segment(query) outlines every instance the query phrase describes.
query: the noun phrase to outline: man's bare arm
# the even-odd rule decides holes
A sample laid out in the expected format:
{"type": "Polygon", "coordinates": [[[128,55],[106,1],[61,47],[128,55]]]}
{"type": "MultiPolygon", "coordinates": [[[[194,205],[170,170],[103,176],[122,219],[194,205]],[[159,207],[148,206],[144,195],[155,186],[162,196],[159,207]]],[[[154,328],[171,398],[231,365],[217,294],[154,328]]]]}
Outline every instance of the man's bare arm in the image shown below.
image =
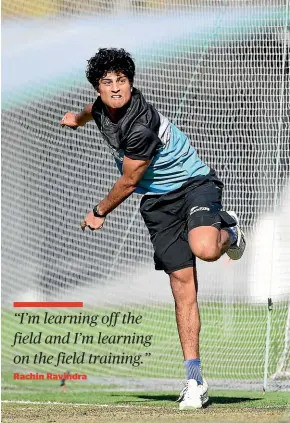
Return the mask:
{"type": "Polygon", "coordinates": [[[93,120],[92,112],[92,108],[93,104],[88,104],[84,109],[84,110],[79,113],[71,112],[67,112],[64,116],[60,123],[61,126],[67,126],[72,128],[75,129],[80,126],[84,126],[85,124],[91,120],[93,120]]]}
{"type": "Polygon", "coordinates": [[[151,160],[134,160],[129,158],[125,156],[123,162],[123,175],[117,180],[112,189],[106,197],[99,203],[98,208],[98,212],[102,215],[106,215],[114,209],[133,193],[143,176],[151,162],[151,160]]]}

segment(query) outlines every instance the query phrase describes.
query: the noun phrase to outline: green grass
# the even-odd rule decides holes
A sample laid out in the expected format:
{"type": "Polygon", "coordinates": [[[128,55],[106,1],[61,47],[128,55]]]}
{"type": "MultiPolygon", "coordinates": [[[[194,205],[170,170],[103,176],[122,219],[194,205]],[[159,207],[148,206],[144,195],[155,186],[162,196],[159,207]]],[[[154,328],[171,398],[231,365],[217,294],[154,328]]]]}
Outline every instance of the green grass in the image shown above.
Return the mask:
{"type": "MultiPolygon", "coordinates": [[[[124,377],[184,378],[183,361],[176,326],[173,305],[165,307],[116,308],[112,309],[82,310],[82,314],[108,314],[112,311],[126,312],[130,310],[135,316],[141,314],[143,318],[141,324],[121,325],[111,328],[101,325],[92,328],[87,325],[69,325],[19,324],[13,310],[2,310],[2,383],[6,386],[15,386],[23,390],[28,386],[28,381],[13,381],[13,372],[46,372],[61,373],[68,370],[96,377],[124,377]],[[97,335],[99,331],[107,335],[142,335],[152,335],[152,345],[148,347],[140,345],[101,345],[93,344],[37,345],[19,345],[12,347],[14,335],[18,330],[25,334],[42,332],[42,340],[49,334],[64,336],[68,332],[74,333],[80,332],[84,335],[97,335]],[[111,365],[107,364],[64,364],[57,367],[53,365],[33,364],[31,360],[32,356],[40,351],[56,356],[59,351],[64,351],[69,354],[85,351],[86,357],[90,353],[97,355],[119,354],[134,355],[141,355],[142,364],[138,367],[122,364],[111,365]],[[13,357],[18,354],[31,356],[29,365],[13,364],[13,357]],[[147,351],[151,356],[144,356],[147,351]]],[[[200,307],[202,323],[201,342],[201,350],[204,372],[207,378],[238,379],[263,379],[267,313],[267,306],[241,304],[201,303],[200,307]]],[[[272,312],[271,344],[269,366],[269,374],[274,373],[284,347],[284,335],[287,310],[287,305],[282,303],[275,306],[272,312]]],[[[79,314],[80,311],[65,310],[61,314],[79,314]]],[[[37,312],[33,309],[32,314],[39,314],[41,323],[44,311],[37,312]]],[[[50,313],[59,314],[59,310],[51,308],[50,313]]],[[[50,382],[46,381],[45,386],[50,382]]]]}
{"type": "MultiPolygon", "coordinates": [[[[70,392],[62,393],[60,389],[49,392],[37,392],[37,388],[34,392],[26,392],[19,395],[19,393],[6,393],[4,389],[2,395],[2,400],[18,401],[17,400],[41,402],[52,402],[84,404],[98,404],[119,405],[123,404],[140,405],[176,407],[177,392],[116,392],[118,391],[106,392],[102,391],[101,386],[92,386],[91,390],[83,392],[79,391],[73,391],[73,387],[70,392]]],[[[269,392],[264,394],[260,392],[244,391],[214,391],[210,393],[210,401],[213,406],[221,408],[225,407],[233,409],[238,408],[248,408],[252,409],[272,407],[290,407],[290,393],[284,392],[269,392]]]]}

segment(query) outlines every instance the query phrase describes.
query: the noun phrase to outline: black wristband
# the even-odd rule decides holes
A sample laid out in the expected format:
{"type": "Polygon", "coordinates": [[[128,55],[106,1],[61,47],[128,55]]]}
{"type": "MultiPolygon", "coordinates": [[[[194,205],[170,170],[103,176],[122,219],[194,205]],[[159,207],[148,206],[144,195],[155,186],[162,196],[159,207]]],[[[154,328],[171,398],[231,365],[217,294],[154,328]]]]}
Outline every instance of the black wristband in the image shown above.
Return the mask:
{"type": "Polygon", "coordinates": [[[95,217],[104,218],[107,216],[105,215],[101,215],[98,211],[98,205],[96,205],[93,209],[93,213],[95,217]]]}

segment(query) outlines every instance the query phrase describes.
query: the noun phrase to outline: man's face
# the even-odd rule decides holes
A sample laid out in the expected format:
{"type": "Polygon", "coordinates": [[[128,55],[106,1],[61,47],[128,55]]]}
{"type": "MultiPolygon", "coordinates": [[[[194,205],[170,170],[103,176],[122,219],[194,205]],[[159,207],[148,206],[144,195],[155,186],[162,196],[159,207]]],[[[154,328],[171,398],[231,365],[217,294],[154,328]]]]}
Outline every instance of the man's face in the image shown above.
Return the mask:
{"type": "Polygon", "coordinates": [[[99,81],[98,91],[100,95],[102,102],[109,108],[114,109],[118,109],[126,105],[130,101],[131,97],[131,85],[127,77],[122,73],[109,72],[102,78],[99,81]]]}

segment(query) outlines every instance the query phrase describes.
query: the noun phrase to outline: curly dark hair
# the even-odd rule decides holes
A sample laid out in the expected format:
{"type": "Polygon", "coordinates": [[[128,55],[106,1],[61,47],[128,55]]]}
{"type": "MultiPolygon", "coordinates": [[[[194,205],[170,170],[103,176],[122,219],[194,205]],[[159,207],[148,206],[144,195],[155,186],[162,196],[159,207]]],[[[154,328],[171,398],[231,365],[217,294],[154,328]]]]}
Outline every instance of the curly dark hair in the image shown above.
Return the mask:
{"type": "Polygon", "coordinates": [[[113,48],[108,49],[106,48],[100,48],[96,54],[88,60],[88,64],[86,70],[86,76],[88,80],[96,90],[98,87],[100,78],[104,77],[109,72],[122,73],[127,76],[130,82],[133,83],[135,72],[135,65],[131,55],[122,48],[121,49],[113,48]]]}

